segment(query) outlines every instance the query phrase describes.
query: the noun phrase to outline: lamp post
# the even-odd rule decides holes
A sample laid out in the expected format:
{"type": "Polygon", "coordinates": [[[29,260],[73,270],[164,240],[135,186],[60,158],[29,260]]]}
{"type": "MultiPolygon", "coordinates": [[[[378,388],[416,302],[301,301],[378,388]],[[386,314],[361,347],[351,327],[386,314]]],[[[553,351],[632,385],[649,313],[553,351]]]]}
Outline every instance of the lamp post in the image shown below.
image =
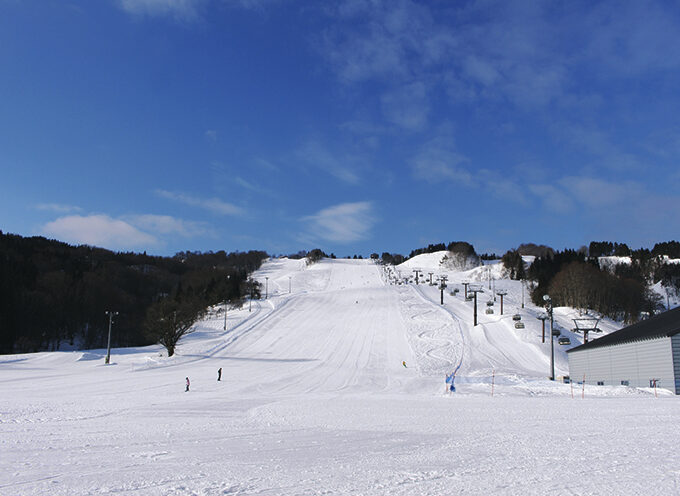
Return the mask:
{"type": "Polygon", "coordinates": [[[547,308],[550,320],[550,332],[551,354],[551,373],[550,380],[553,381],[555,380],[554,364],[554,350],[553,327],[553,305],[550,296],[546,294],[542,297],[546,303],[547,308]]]}
{"type": "MultiPolygon", "coordinates": [[[[227,313],[228,303],[228,299],[225,299],[224,306],[224,310],[225,314],[224,319],[224,331],[228,330],[227,329],[227,313]]],[[[230,279],[230,275],[227,275],[227,280],[229,280],[230,279]]]]}
{"type": "Polygon", "coordinates": [[[253,289],[253,280],[252,277],[249,281],[250,289],[249,308],[249,312],[253,311],[252,310],[253,289]]]}
{"type": "Polygon", "coordinates": [[[265,287],[265,299],[268,299],[268,281],[269,277],[265,277],[266,282],[265,287]]]}
{"type": "Polygon", "coordinates": [[[106,311],[105,314],[109,316],[108,338],[107,349],[107,353],[105,361],[105,364],[109,364],[110,362],[111,335],[112,324],[113,320],[113,316],[119,314],[119,312],[115,311],[106,311]]]}

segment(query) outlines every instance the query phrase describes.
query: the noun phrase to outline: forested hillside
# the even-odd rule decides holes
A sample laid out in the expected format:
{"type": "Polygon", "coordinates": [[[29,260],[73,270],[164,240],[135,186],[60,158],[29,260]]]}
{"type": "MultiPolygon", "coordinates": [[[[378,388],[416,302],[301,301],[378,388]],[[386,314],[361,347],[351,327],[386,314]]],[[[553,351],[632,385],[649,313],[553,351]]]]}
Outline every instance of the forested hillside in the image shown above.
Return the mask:
{"type": "Polygon", "coordinates": [[[268,254],[261,251],[227,253],[220,251],[214,253],[183,252],[171,257],[159,257],[133,253],[118,253],[88,246],[74,246],[40,237],[26,238],[0,232],[0,354],[60,349],[65,343],[88,348],[105,346],[108,332],[107,311],[116,312],[112,342],[114,346],[144,345],[159,340],[145,321],[147,314],[158,315],[159,308],[174,312],[189,309],[196,314],[210,305],[240,298],[245,292],[258,291],[257,285],[246,285],[248,274],[257,269],[268,254]]]}

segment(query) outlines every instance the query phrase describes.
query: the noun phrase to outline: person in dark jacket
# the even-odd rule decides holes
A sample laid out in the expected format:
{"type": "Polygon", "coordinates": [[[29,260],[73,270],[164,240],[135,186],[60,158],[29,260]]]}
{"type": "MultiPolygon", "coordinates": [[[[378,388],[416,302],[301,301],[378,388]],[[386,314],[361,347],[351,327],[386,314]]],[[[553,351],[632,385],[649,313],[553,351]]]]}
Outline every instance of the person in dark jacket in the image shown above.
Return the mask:
{"type": "Polygon", "coordinates": [[[217,381],[221,381],[222,370],[221,366],[218,370],[218,376],[217,381]]]}

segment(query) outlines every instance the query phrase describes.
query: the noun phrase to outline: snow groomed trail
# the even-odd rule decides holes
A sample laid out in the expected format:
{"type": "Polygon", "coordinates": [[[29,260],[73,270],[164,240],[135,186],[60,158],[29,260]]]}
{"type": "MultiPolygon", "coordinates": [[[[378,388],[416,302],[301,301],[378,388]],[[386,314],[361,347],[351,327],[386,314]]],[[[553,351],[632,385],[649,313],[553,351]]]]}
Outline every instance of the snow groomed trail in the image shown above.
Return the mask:
{"type": "MultiPolygon", "coordinates": [[[[571,397],[570,385],[547,382],[548,348],[541,344],[534,308],[520,309],[518,287],[509,285],[505,316],[480,314],[480,325],[472,326],[470,302],[449,293],[441,306],[439,289],[430,285],[394,284],[381,267],[364,260],[325,260],[308,267],[302,260],[269,260],[254,277],[267,287],[267,298],[228,311],[226,332],[222,309],[216,308],[181,342],[175,357],[167,358],[160,347],[112,350],[112,365],[103,365],[104,350],[0,356],[0,495],[140,495],[284,495],[337,494],[370,495],[497,494],[677,494],[680,479],[678,450],[678,398],[625,388],[585,388],[585,399],[571,397]],[[455,395],[445,393],[444,377],[460,364],[455,395]],[[527,329],[516,330],[510,315],[521,310],[527,329]],[[184,393],[184,377],[192,379],[191,392],[184,393]],[[495,396],[491,396],[491,374],[495,374],[495,396]],[[217,369],[222,367],[222,380],[217,383],[217,369]]],[[[449,274],[451,286],[478,273],[449,274]]],[[[558,371],[564,372],[564,352],[558,349],[558,371]]]]}

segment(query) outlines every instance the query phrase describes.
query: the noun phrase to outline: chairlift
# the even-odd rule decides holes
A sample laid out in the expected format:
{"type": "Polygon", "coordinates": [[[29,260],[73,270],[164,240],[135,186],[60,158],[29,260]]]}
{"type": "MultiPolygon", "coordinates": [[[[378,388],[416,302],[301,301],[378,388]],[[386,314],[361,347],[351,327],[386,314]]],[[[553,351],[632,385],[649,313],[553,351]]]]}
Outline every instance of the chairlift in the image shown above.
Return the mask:
{"type": "Polygon", "coordinates": [[[515,321],[514,327],[517,329],[523,329],[525,328],[525,324],[523,322],[519,321],[517,321],[516,323],[515,321]]]}
{"type": "Polygon", "coordinates": [[[560,337],[558,340],[558,344],[561,345],[570,345],[571,343],[570,338],[566,337],[560,337]]]}
{"type": "Polygon", "coordinates": [[[490,308],[490,307],[486,309],[486,314],[494,314],[494,312],[493,308],[490,308]]]}
{"type": "Polygon", "coordinates": [[[491,301],[487,301],[486,304],[487,306],[492,307],[494,304],[494,302],[490,300],[491,301]]]}
{"type": "Polygon", "coordinates": [[[516,321],[520,321],[521,319],[521,315],[519,313],[512,315],[512,320],[516,321]]]}

